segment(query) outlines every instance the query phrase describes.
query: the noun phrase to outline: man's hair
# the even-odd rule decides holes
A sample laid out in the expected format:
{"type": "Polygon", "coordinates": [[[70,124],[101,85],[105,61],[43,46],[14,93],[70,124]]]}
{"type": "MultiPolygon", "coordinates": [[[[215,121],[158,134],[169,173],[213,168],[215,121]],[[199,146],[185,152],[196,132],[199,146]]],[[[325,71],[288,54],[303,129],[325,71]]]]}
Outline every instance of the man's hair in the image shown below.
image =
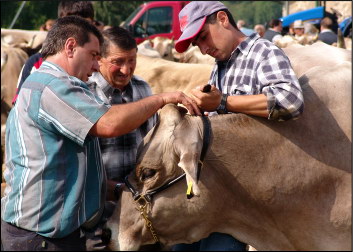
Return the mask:
{"type": "Polygon", "coordinates": [[[58,18],[75,15],[85,18],[89,18],[93,20],[94,20],[94,12],[93,5],[91,1],[61,1],[58,6],[58,18]]]}
{"type": "Polygon", "coordinates": [[[109,48],[110,44],[112,44],[123,50],[127,50],[125,51],[131,50],[136,48],[137,50],[137,45],[135,40],[129,32],[125,29],[121,27],[111,27],[111,28],[104,30],[102,33],[104,40],[103,44],[101,48],[101,56],[106,58],[109,54],[109,48]]]}
{"type": "Polygon", "coordinates": [[[331,18],[327,17],[326,17],[322,19],[320,23],[321,26],[325,28],[332,29],[333,22],[331,18]]]}
{"type": "Polygon", "coordinates": [[[208,16],[207,15],[206,23],[213,24],[216,22],[217,18],[217,13],[220,11],[224,11],[226,14],[232,26],[238,30],[239,30],[233,17],[231,13],[230,13],[228,9],[223,9],[221,10],[220,10],[208,16]]]}
{"type": "Polygon", "coordinates": [[[280,25],[282,22],[280,19],[272,19],[271,21],[270,19],[269,26],[271,28],[273,28],[280,25]]]}
{"type": "Polygon", "coordinates": [[[54,55],[58,53],[64,49],[65,43],[68,38],[73,37],[77,42],[79,46],[82,46],[88,42],[90,42],[89,34],[94,34],[98,39],[101,46],[103,42],[103,38],[99,30],[92,24],[86,20],[80,17],[76,16],[66,16],[68,17],[59,18],[55,23],[52,28],[48,33],[46,38],[43,44],[42,53],[44,61],[48,56],[54,55]]]}

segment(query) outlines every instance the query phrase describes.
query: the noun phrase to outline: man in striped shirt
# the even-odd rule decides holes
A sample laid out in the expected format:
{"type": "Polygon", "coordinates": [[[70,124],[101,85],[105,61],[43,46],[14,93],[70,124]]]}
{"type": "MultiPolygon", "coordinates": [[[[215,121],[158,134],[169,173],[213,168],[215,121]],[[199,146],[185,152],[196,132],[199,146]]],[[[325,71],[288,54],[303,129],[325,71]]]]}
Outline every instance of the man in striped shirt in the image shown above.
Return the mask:
{"type": "MultiPolygon", "coordinates": [[[[202,110],[212,112],[208,114],[243,113],[279,121],[297,118],[303,111],[304,105],[302,91],[297,78],[286,55],[270,41],[261,38],[257,33],[247,36],[239,30],[231,14],[225,5],[217,1],[193,1],[185,6],[179,14],[179,18],[182,34],[175,45],[175,49],[180,53],[184,52],[191,44],[198,46],[203,54],[208,54],[216,59],[216,63],[210,77],[211,90],[207,93],[202,92],[203,87],[197,87],[191,91],[194,101],[202,110]]],[[[173,250],[193,250],[197,249],[202,250],[245,250],[245,244],[226,234],[213,233],[208,237],[194,244],[191,248],[184,244],[177,244],[173,250]]]]}
{"type": "Polygon", "coordinates": [[[74,251],[86,249],[85,237],[81,235],[81,227],[93,227],[100,220],[105,199],[106,193],[112,194],[113,188],[106,188],[106,179],[97,137],[113,137],[125,134],[137,128],[167,103],[182,103],[192,115],[202,115],[190,98],[181,92],[174,92],[155,95],[128,104],[110,105],[105,103],[91,92],[86,83],[90,75],[99,69],[98,60],[103,39],[101,34],[94,25],[76,15],[58,19],[48,34],[43,46],[42,53],[44,61],[39,69],[29,76],[24,83],[15,105],[10,112],[7,122],[5,142],[6,156],[4,176],[7,185],[1,203],[1,237],[4,250],[51,250],[74,251]]]}

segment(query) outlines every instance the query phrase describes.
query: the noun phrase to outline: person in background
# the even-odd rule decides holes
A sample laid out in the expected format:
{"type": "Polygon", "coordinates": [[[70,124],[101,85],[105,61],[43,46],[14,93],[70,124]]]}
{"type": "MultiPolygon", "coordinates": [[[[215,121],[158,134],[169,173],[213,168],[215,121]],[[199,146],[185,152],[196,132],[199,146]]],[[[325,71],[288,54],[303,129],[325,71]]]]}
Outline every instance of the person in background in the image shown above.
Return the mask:
{"type": "Polygon", "coordinates": [[[295,37],[300,37],[304,35],[305,33],[305,29],[304,24],[302,20],[295,20],[293,23],[293,27],[295,35],[295,37]]]}
{"type": "Polygon", "coordinates": [[[250,29],[246,27],[246,23],[245,20],[240,19],[240,20],[237,21],[237,26],[240,30],[242,32],[247,36],[250,36],[253,32],[254,34],[254,30],[250,29]]]}
{"type": "Polygon", "coordinates": [[[282,21],[279,19],[272,19],[269,23],[269,27],[266,31],[263,37],[263,38],[268,40],[272,42],[275,42],[279,40],[283,37],[281,33],[283,28],[282,27],[282,21]]]}
{"type": "Polygon", "coordinates": [[[45,24],[40,27],[40,31],[49,31],[52,27],[55,21],[54,19],[48,19],[45,23],[45,24]]]}
{"type": "MultiPolygon", "coordinates": [[[[217,1],[192,1],[183,8],[179,14],[182,34],[175,45],[176,51],[180,53],[185,52],[190,45],[197,46],[203,54],[208,54],[216,59],[216,63],[211,74],[208,84],[211,84],[211,90],[207,93],[202,92],[203,86],[191,90],[192,97],[197,105],[211,116],[215,114],[240,113],[261,117],[269,120],[282,121],[298,118],[304,110],[304,101],[301,87],[288,58],[281,49],[268,40],[262,38],[256,33],[246,36],[238,29],[231,14],[225,5],[217,1]]],[[[211,233],[210,236],[192,245],[198,247],[195,249],[220,251],[231,250],[245,250],[246,245],[229,235],[221,233],[211,233]]],[[[191,250],[196,248],[186,244],[175,245],[174,250],[191,250]]]]}
{"type": "MultiPolygon", "coordinates": [[[[88,85],[91,91],[98,96],[101,100],[110,105],[134,102],[152,95],[152,91],[149,85],[144,81],[133,74],[136,68],[137,50],[137,45],[135,40],[128,31],[120,27],[112,27],[102,32],[104,40],[101,52],[101,57],[98,62],[100,67],[98,72],[94,72],[88,81],[88,85]]],[[[138,128],[131,132],[121,136],[112,138],[99,138],[103,161],[107,174],[108,180],[113,180],[114,183],[118,182],[123,183],[125,178],[135,167],[137,147],[147,133],[155,124],[157,119],[157,115],[153,115],[138,128]]]]}
{"type": "Polygon", "coordinates": [[[6,183],[5,195],[1,200],[1,234],[2,244],[5,251],[30,251],[39,250],[62,251],[86,251],[86,240],[82,229],[94,227],[102,217],[106,196],[113,195],[114,187],[106,186],[106,175],[102,161],[98,137],[114,137],[126,134],[137,128],[166,104],[171,103],[175,104],[182,103],[192,115],[201,115],[200,111],[188,96],[179,91],[149,96],[138,101],[125,104],[112,105],[105,103],[90,91],[86,83],[90,75],[99,70],[98,61],[103,38],[99,30],[85,19],[77,16],[67,16],[57,20],[43,44],[42,55],[44,61],[39,69],[29,76],[25,81],[16,103],[9,114],[6,127],[6,158],[4,176],[6,183]]]}
{"type": "Polygon", "coordinates": [[[313,38],[312,38],[305,33],[305,28],[304,24],[302,20],[297,20],[293,22],[293,26],[294,34],[295,32],[294,38],[299,44],[304,45],[310,44],[314,42],[313,38]]]}
{"type": "Polygon", "coordinates": [[[254,26],[254,28],[255,32],[257,32],[261,38],[262,37],[263,37],[266,31],[265,26],[261,24],[258,24],[254,26]]]}
{"type": "Polygon", "coordinates": [[[320,23],[320,32],[317,39],[327,44],[331,45],[335,43],[337,43],[337,34],[332,31],[332,27],[333,23],[331,18],[327,17],[326,17],[322,19],[320,23]]]}
{"type": "Polygon", "coordinates": [[[104,29],[104,25],[105,26],[103,22],[102,21],[94,20],[94,25],[101,31],[105,30],[104,29]]]}
{"type": "MultiPolygon", "coordinates": [[[[98,62],[100,67],[98,72],[94,72],[87,83],[91,91],[98,96],[101,100],[110,105],[119,104],[124,104],[138,101],[153,94],[149,85],[144,81],[133,74],[136,68],[137,50],[137,45],[135,40],[128,31],[120,27],[112,27],[102,32],[104,42],[101,48],[101,57],[98,62]]],[[[136,159],[137,147],[148,132],[155,124],[157,120],[156,114],[149,118],[135,130],[123,135],[111,138],[99,138],[99,143],[102,155],[103,162],[107,175],[107,183],[112,187],[116,187],[116,191],[124,184],[124,178],[136,167],[136,159]]],[[[107,202],[106,207],[111,214],[115,207],[115,198],[110,198],[111,202],[107,202]]],[[[90,245],[93,247],[102,247],[104,243],[102,239],[98,242],[95,238],[95,243],[90,245]]],[[[97,229],[99,233],[103,233],[103,229],[104,221],[102,221],[97,229]]]]}
{"type": "MultiPolygon", "coordinates": [[[[89,1],[61,1],[58,6],[58,18],[72,15],[76,15],[81,17],[92,23],[94,19],[94,13],[93,4],[89,1]]],[[[16,93],[12,101],[13,106],[16,102],[17,97],[21,89],[22,85],[25,80],[31,73],[39,68],[43,60],[40,51],[30,56],[25,63],[20,73],[18,80],[16,93]]]]}

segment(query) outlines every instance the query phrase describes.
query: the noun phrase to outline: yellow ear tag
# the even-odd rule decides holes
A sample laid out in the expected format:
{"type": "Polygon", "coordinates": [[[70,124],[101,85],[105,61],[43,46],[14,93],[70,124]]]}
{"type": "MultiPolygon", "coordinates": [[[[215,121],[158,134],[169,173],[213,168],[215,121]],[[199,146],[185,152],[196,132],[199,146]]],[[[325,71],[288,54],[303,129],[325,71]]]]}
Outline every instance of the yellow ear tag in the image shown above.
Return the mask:
{"type": "Polygon", "coordinates": [[[188,186],[186,194],[188,199],[192,197],[193,196],[192,191],[192,181],[190,181],[189,183],[188,181],[188,186]]]}

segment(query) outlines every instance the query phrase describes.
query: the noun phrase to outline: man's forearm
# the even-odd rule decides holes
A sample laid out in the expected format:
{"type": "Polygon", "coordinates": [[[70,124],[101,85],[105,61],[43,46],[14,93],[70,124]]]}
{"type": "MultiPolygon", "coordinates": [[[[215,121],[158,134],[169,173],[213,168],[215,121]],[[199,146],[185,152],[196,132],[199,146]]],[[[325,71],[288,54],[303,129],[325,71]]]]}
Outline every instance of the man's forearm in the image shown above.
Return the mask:
{"type": "Polygon", "coordinates": [[[164,106],[164,102],[162,98],[158,95],[154,95],[135,102],[125,104],[113,105],[97,122],[90,131],[90,134],[101,137],[113,137],[122,135],[127,133],[137,128],[142,124],[162,107],[164,106]]]}
{"type": "Polygon", "coordinates": [[[243,113],[251,115],[264,117],[268,117],[269,113],[267,109],[267,99],[265,95],[264,94],[260,94],[258,95],[244,95],[228,96],[227,100],[227,104],[226,107],[229,112],[234,112],[243,113]]]}

